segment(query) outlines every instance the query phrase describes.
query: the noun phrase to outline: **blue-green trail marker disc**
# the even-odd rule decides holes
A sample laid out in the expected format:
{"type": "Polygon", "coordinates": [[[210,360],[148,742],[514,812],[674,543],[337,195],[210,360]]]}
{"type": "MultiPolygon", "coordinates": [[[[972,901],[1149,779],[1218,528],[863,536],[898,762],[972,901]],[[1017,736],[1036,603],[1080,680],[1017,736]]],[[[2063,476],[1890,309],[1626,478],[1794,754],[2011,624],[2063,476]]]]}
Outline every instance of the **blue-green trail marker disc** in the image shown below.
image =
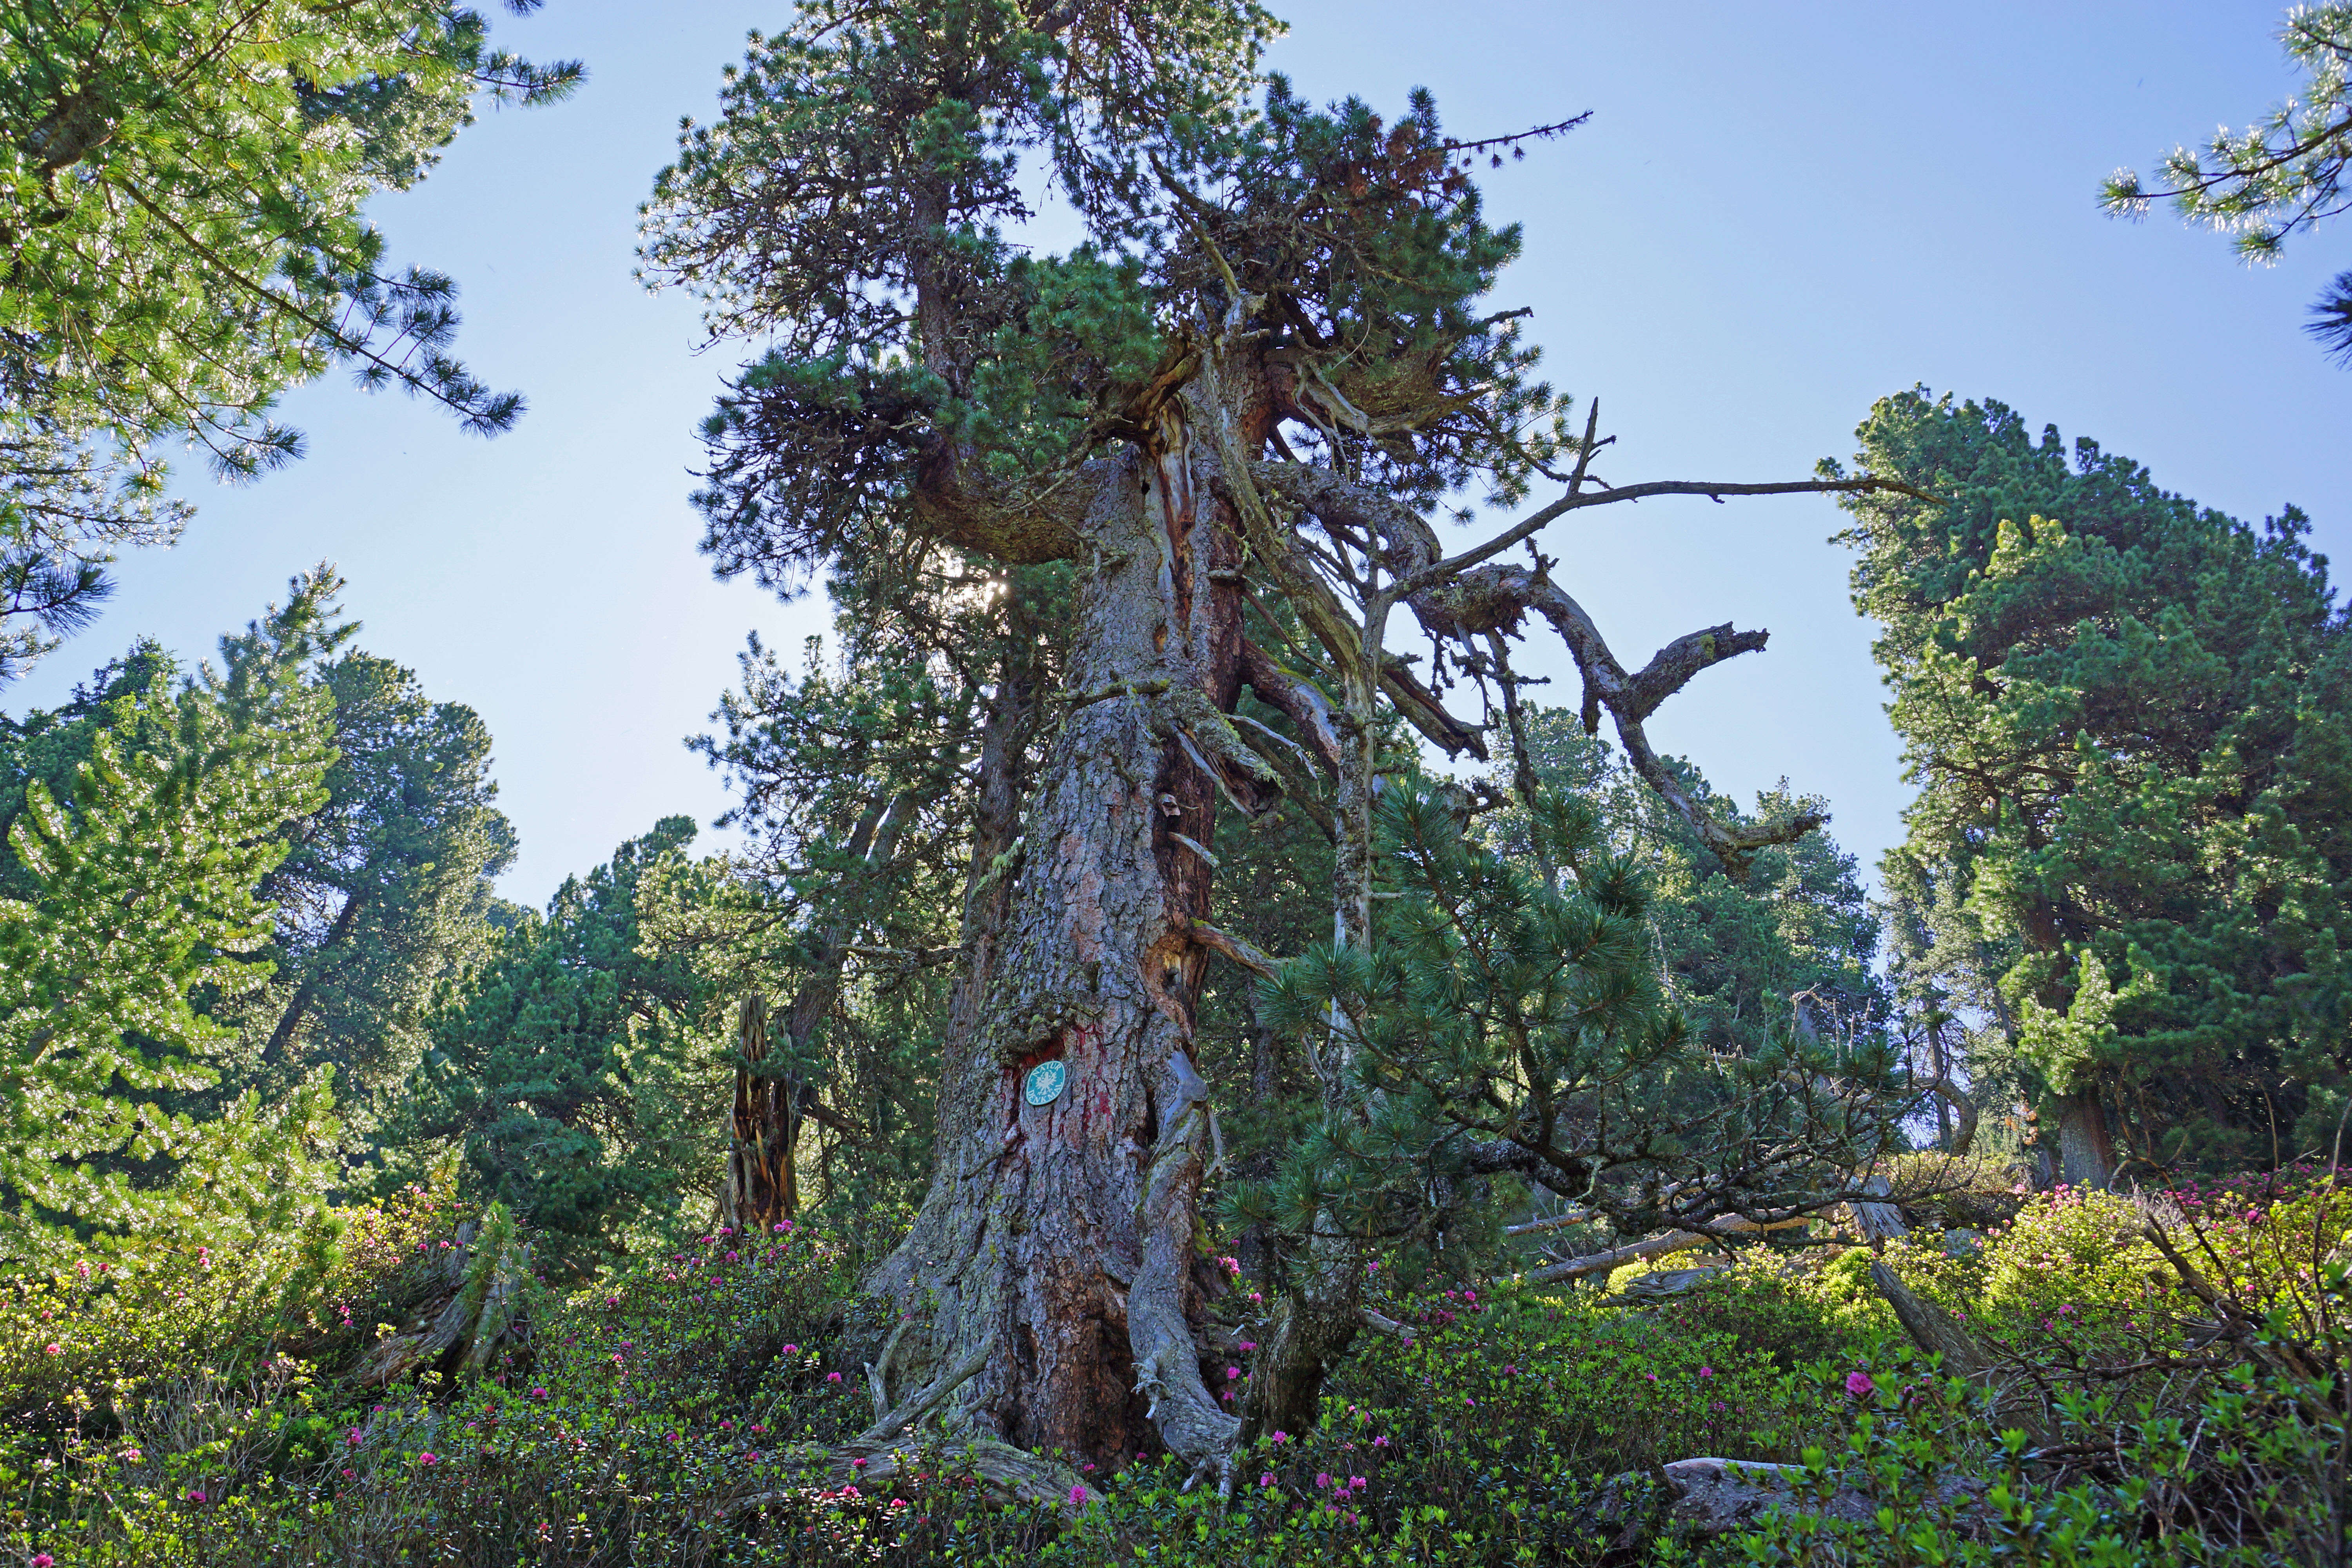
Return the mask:
{"type": "Polygon", "coordinates": [[[1030,1106],[1046,1107],[1058,1100],[1066,1089],[1068,1079],[1068,1070],[1065,1063],[1059,1060],[1050,1060],[1038,1064],[1026,1075],[1024,1089],[1024,1098],[1030,1106]]]}

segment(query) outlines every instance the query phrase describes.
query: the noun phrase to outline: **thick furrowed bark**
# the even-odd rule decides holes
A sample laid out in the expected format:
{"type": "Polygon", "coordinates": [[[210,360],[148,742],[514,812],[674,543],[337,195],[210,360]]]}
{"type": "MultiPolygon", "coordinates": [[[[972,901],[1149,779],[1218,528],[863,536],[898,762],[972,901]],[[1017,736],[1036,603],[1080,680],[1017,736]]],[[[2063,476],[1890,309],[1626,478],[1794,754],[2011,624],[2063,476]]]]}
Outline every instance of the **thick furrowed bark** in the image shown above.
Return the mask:
{"type": "Polygon", "coordinates": [[[2116,1167],[2114,1146],[2105,1110],[2096,1089],[2084,1089],[2064,1098],[2060,1103],[2059,1133],[2060,1179],[2068,1184],[2104,1190],[2113,1184],[2116,1167]]]}
{"type": "MultiPolygon", "coordinates": [[[[1001,945],[969,1023],[950,1041],[934,1183],[908,1242],[872,1282],[919,1324],[921,1348],[903,1359],[927,1373],[976,1357],[981,1366],[947,1401],[950,1426],[1072,1458],[1114,1466],[1160,1438],[1194,1463],[1220,1463],[1234,1426],[1206,1393],[1192,1333],[1202,1314],[1192,1256],[1205,1117],[1188,1049],[1207,951],[1190,928],[1206,910],[1212,868],[1191,846],[1212,838],[1218,766],[1235,752],[1210,732],[1238,689],[1239,595],[1216,578],[1237,552],[1229,534],[1200,509],[1184,427],[1171,408],[1156,457],[1108,466],[1087,517],[1089,553],[1067,677],[1071,691],[1104,696],[1069,707],[1055,737],[1019,852],[1001,945]],[[1048,1060],[1066,1067],[1067,1088],[1044,1107],[1027,1104],[1022,1090],[1029,1070],[1048,1060]]],[[[1222,787],[1248,787],[1239,766],[1222,787]]]]}

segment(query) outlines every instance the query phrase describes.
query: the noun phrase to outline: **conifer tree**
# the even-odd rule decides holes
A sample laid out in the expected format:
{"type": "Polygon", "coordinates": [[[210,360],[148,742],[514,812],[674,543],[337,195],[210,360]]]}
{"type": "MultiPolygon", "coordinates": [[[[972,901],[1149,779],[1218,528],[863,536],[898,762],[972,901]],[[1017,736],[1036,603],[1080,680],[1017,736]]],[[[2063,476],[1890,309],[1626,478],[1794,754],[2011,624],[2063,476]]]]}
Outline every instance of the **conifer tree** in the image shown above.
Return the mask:
{"type": "Polygon", "coordinates": [[[16,872],[0,914],[0,1258],[36,1264],[87,1239],[129,1247],[161,1239],[226,1241],[286,1228],[320,1202],[331,1169],[316,1152],[333,1132],[328,1077],[312,1079],[275,1108],[250,1092],[204,1121],[167,1108],[173,1095],[209,1086],[232,1032],[191,1005],[196,993],[233,998],[267,981],[270,909],[257,889],[287,852],[281,829],[320,805],[331,754],[329,700],[304,678],[336,584],[324,574],[299,580],[289,602],[245,634],[267,656],[240,660],[175,689],[163,667],[107,700],[68,792],[30,777],[6,841],[16,872]]]}
{"type": "MultiPolygon", "coordinates": [[[[2157,200],[2168,200],[2186,221],[2229,234],[2240,256],[2252,265],[2273,262],[2291,236],[2352,210],[2352,190],[2345,181],[2352,166],[2352,3],[2334,2],[2294,6],[2282,26],[2279,39],[2290,59],[2308,74],[2301,90],[2257,124],[2234,133],[2224,125],[2204,147],[2179,146],[2162,161],[2158,188],[2150,189],[2137,172],[2124,168],[2110,176],[2102,194],[2108,211],[2137,218],[2157,200]]],[[[2338,274],[2313,307],[2307,329],[2331,355],[2352,365],[2352,268],[2338,274]]]]}
{"type": "MultiPolygon", "coordinates": [[[[481,14],[446,0],[362,0],[326,6],[282,0],[26,0],[0,20],[0,681],[84,616],[100,596],[111,550],[174,535],[187,508],[162,500],[164,445],[184,437],[203,447],[224,478],[249,478],[298,454],[300,437],[269,417],[278,395],[341,364],[367,386],[395,386],[446,405],[469,429],[488,434],[512,424],[521,399],[487,387],[448,353],[457,322],[453,280],[426,268],[393,268],[363,204],[421,181],[482,100],[529,106],[565,97],[583,78],[575,62],[540,68],[490,47],[481,14]]],[[[539,0],[507,0],[509,11],[530,12],[539,0]]]]}
{"type": "Polygon", "coordinates": [[[870,1201],[920,1178],[928,1160],[940,1033],[953,1004],[960,876],[984,812],[973,786],[984,752],[1031,766],[1035,739],[1034,688],[1058,639],[1049,625],[1054,569],[994,570],[945,549],[833,582],[838,658],[827,668],[813,638],[806,670],[797,679],[755,639],[743,662],[744,681],[716,713],[727,731],[695,742],[731,780],[742,802],[721,821],[745,830],[753,846],[731,864],[734,896],[702,897],[656,921],[653,941],[690,946],[708,974],[740,974],[739,986],[779,985],[769,1050],[758,1063],[742,1063],[744,1114],[763,1124],[755,1134],[739,1127],[737,1200],[746,1221],[799,1194],[791,1151],[813,1130],[827,1196],[836,1193],[828,1151],[845,1138],[856,1143],[859,1186],[870,1201]]]}
{"type": "Polygon", "coordinates": [[[1887,880],[1897,900],[1898,973],[1922,1002],[1976,1024],[1972,1070],[1982,1086],[2018,1090],[2058,1142],[2057,1177],[2104,1185],[2121,1162],[2229,1169],[2331,1148],[2341,1118],[2352,1002],[2337,939],[2352,853],[2352,643],[2302,513],[2290,507],[2258,529],[2161,490],[2137,464],[2048,428],[2037,443],[2013,410],[1912,392],[1882,401],[1861,428],[1861,463],[1945,499],[1885,494],[1850,500],[1855,604],[1881,624],[1874,651],[1895,696],[1891,714],[1920,791],[1887,880]]]}
{"type": "MultiPolygon", "coordinates": [[[[1616,841],[1594,801],[1538,787],[1525,799],[1517,827],[1528,852],[1504,855],[1465,822],[1459,799],[1408,773],[1376,803],[1385,907],[1372,944],[1325,943],[1281,966],[1264,986],[1259,1010],[1270,1026],[1301,1039],[1320,1077],[1344,1080],[1357,1116],[1328,1116],[1294,1147],[1275,1181],[1230,1192],[1233,1211],[1271,1216],[1291,1236],[1370,1247],[1429,1240],[1467,1217],[1469,1188],[1498,1172],[1516,1172],[1572,1202],[1574,1215],[1631,1237],[1666,1227],[1704,1235],[1755,1232],[1801,1217],[1897,1144],[1903,1096],[1883,1037],[1774,1029],[1742,1051],[1694,1050],[1654,944],[1650,878],[1641,843],[1616,841]]],[[[1318,1419],[1318,1376],[1267,1377],[1265,1361],[1252,1379],[1248,1416],[1259,1430],[1297,1430],[1318,1419]]],[[[1300,1320],[1322,1304],[1312,1283],[1277,1321],[1271,1362],[1279,1369],[1284,1336],[1317,1331],[1300,1320]]]]}
{"type": "MultiPolygon", "coordinates": [[[[707,424],[706,542],[720,564],[790,590],[829,565],[950,547],[1005,568],[1066,562],[1076,584],[1067,651],[1032,789],[1003,788],[1011,757],[983,766],[966,904],[964,967],[943,1048],[933,1182],[908,1240],[869,1283],[908,1323],[877,1363],[877,1423],[938,1407],[995,1475],[1059,1496],[1067,1489],[1017,1450],[1051,1449],[1111,1465],[1158,1441],[1205,1475],[1225,1478],[1240,1424],[1204,1386],[1195,1333],[1213,1277],[1194,1246],[1209,1115],[1192,1043],[1210,961],[1262,962],[1208,920],[1220,805],[1261,814],[1281,797],[1291,763],[1330,777],[1337,858],[1331,912],[1345,946],[1370,941],[1373,786],[1391,712],[1450,753],[1483,752],[1480,731],[1444,709],[1441,688],[1533,611],[1568,640],[1586,681],[1588,721],[1608,710],[1633,766],[1732,861],[1813,826],[1810,818],[1745,830],[1704,815],[1647,744],[1642,721],[1697,671],[1764,643],[1725,626],[1688,637],[1629,673],[1546,569],[1497,561],[1568,510],[1662,494],[1830,489],[1880,480],[1600,485],[1593,411],[1577,436],[1509,312],[1483,302],[1519,237],[1486,224],[1468,169],[1572,121],[1489,142],[1449,138],[1423,94],[1393,123],[1353,100],[1322,111],[1252,75],[1268,17],[1218,0],[929,0],[880,10],[819,0],[730,75],[716,123],[689,129],[647,212],[649,275],[703,293],[714,332],[765,341],[707,424]],[[1029,215],[1022,160],[1034,158],[1089,232],[1067,256],[1024,254],[1006,231],[1029,215]],[[1515,506],[1540,481],[1560,493],[1491,539],[1449,556],[1427,514],[1485,498],[1515,506]],[[1391,614],[1402,608],[1435,639],[1425,675],[1387,648],[1391,614]],[[1245,686],[1283,721],[1261,729],[1231,718],[1245,686]]],[[[1349,1257],[1332,1254],[1310,1270],[1329,1288],[1318,1322],[1350,1323],[1349,1257]]],[[[1319,1369],[1345,1338],[1297,1338],[1301,1368],[1319,1369]]],[[[1339,1078],[1328,1115],[1352,1116],[1339,1078]]]]}
{"type": "Polygon", "coordinates": [[[526,912],[502,934],[484,964],[445,990],[425,1023],[431,1047],[398,1129],[429,1146],[452,1146],[461,1154],[471,1194],[502,1204],[544,1236],[546,1255],[561,1268],[585,1268],[613,1253],[636,1224],[708,1206],[718,1162],[722,1091],[709,987],[687,956],[642,952],[639,896],[649,873],[679,857],[696,832],[690,818],[667,817],[583,877],[568,878],[542,915],[526,912]]]}
{"type": "Polygon", "coordinates": [[[323,1066],[334,1067],[346,1129],[357,1150],[365,1148],[403,1095],[424,1051],[423,1016],[437,987],[485,955],[492,938],[492,880],[513,858],[515,834],[495,805],[488,729],[470,708],[426,699],[412,671],[352,648],[308,672],[332,704],[336,760],[327,775],[325,802],[286,829],[291,848],[258,889],[277,909],[270,983],[221,1015],[240,1031],[233,1075],[269,1098],[323,1066]]]}

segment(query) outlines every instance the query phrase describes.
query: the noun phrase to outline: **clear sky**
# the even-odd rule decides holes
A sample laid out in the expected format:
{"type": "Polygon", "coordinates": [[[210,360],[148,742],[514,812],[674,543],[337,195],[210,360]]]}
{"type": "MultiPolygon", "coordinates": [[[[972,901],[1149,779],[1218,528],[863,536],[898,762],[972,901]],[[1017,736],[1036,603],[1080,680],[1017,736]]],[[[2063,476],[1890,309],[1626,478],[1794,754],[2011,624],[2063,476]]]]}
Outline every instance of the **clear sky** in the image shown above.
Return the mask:
{"type": "MultiPolygon", "coordinates": [[[[2160,216],[2136,226],[2102,216],[2095,195],[2105,174],[2268,109],[2294,81],[2272,37],[2284,7],[2256,3],[1407,5],[1385,0],[1277,5],[1293,26],[1272,62],[1318,99],[1354,92],[1385,107],[1426,84],[1454,133],[1482,137],[1591,109],[1591,123],[1489,178],[1489,215],[1526,224],[1527,250],[1497,300],[1529,306],[1556,383],[1602,401],[1609,479],[1804,478],[1822,456],[1845,456],[1873,399],[1916,384],[2003,402],[2147,463],[2165,486],[2252,520],[2300,502],[2339,559],[2352,537],[2352,374],[2329,365],[2299,329],[2323,279],[2352,263],[2352,222],[2296,242],[2276,269],[2243,269],[2222,240],[2160,216]]],[[[719,781],[682,748],[730,682],[747,630],[788,646],[824,626],[825,609],[709,579],[689,504],[696,426],[730,358],[701,354],[690,300],[646,295],[632,279],[635,212],[685,114],[706,115],[746,29],[786,25],[782,4],[556,0],[534,18],[498,20],[499,39],[530,55],[583,57],[590,81],[567,106],[486,117],[421,189],[377,205],[395,257],[452,270],[464,287],[461,353],[488,381],[525,391],[531,409],[512,434],[485,443],[427,407],[324,382],[288,400],[309,456],[248,489],[185,479],[202,510],[177,550],[126,559],[104,617],[4,698],[11,712],[48,701],[138,634],[199,655],[319,559],[341,567],[368,649],[415,668],[430,694],[477,708],[497,738],[501,801],[523,843],[503,890],[532,903],[667,812],[713,817],[726,804],[719,781]]],[[[1675,635],[1726,619],[1773,631],[1771,648],[1709,672],[1652,721],[1653,737],[1743,796],[1782,777],[1831,798],[1833,832],[1868,864],[1900,836],[1901,766],[1824,500],[1602,508],[1544,536],[1559,573],[1631,663],[1675,635]]],[[[1566,679],[1566,659],[1549,647],[1525,662],[1566,679]]]]}

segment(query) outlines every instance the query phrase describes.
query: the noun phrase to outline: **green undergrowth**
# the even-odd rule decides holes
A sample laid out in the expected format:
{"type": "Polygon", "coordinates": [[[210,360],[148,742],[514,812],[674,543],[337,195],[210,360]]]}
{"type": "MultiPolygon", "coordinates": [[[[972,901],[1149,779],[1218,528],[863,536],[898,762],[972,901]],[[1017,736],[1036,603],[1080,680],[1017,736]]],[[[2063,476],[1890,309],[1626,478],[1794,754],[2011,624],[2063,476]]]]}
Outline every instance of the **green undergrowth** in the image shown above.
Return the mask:
{"type": "MultiPolygon", "coordinates": [[[[1271,1434],[1240,1460],[1228,1498],[1147,1457],[1050,1507],[995,1501],[943,1437],[890,1483],[837,1485],[811,1458],[871,1418],[860,1358],[879,1325],[861,1320],[853,1288],[879,1240],[810,1225],[756,1237],[720,1233],[645,1254],[576,1290],[537,1288],[523,1303],[530,1350],[478,1375],[425,1375],[376,1390],[355,1381],[367,1347],[432,1272],[455,1214],[427,1191],[340,1215],[331,1229],[268,1258],[194,1256],[13,1282],[1,1306],[0,1563],[132,1565],[836,1563],[1025,1565],[1715,1563],[2324,1563],[2342,1548],[2343,1404],[2334,1370],[2351,1208],[2325,1179],[2254,1189],[2189,1189],[2151,1205],[2097,1194],[2041,1196],[1968,1247],[1927,1240],[1882,1255],[1919,1297],[1960,1320],[2006,1371],[1971,1382],[1922,1362],[1895,1331],[1861,1250],[1756,1248],[1692,1290],[1654,1300],[1488,1282],[1376,1299],[1412,1336],[1367,1332],[1333,1378],[1314,1430],[1271,1434]],[[1657,1465],[1698,1455],[1805,1466],[1801,1485],[1869,1498],[1880,1520],[1840,1526],[1792,1510],[1712,1542],[1624,1535],[1647,1511],[1657,1465]],[[2189,1292],[2144,1233],[2152,1212],[2214,1299],[2189,1292]],[[2193,1343],[2222,1310],[2230,1302],[2252,1332],[2193,1343]]],[[[1210,1372],[1240,1390],[1251,1373],[1246,1348],[1210,1372]]]]}

